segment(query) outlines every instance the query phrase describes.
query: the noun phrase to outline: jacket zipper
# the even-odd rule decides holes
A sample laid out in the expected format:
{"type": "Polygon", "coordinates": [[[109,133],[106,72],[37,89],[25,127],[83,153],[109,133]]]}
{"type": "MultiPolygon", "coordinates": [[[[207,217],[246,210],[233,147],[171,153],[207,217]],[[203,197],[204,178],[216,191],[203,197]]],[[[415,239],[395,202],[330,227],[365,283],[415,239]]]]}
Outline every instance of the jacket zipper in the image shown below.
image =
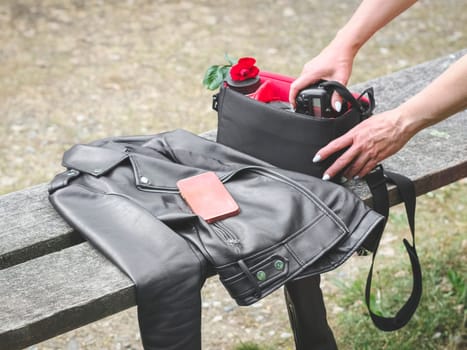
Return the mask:
{"type": "Polygon", "coordinates": [[[218,230],[214,231],[219,234],[221,239],[222,239],[229,245],[233,246],[237,246],[241,243],[240,242],[239,238],[235,235],[233,231],[232,231],[224,224],[219,221],[211,224],[218,230]]]}

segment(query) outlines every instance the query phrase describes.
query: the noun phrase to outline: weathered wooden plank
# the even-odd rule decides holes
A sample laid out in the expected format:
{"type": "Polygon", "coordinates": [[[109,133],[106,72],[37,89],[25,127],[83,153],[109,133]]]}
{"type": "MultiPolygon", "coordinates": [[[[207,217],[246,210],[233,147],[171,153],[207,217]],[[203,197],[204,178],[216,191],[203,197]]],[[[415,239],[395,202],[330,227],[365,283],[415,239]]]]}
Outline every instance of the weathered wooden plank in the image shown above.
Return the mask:
{"type": "MultiPolygon", "coordinates": [[[[424,194],[459,180],[467,176],[467,143],[465,139],[467,132],[467,112],[465,111],[436,125],[422,131],[418,134],[401,150],[396,154],[384,161],[383,165],[385,169],[403,174],[411,178],[414,183],[417,196],[424,194]]],[[[364,182],[360,180],[356,182],[351,182],[345,186],[356,192],[359,197],[371,203],[371,196],[364,182]]],[[[391,206],[401,202],[397,190],[394,186],[390,186],[389,194],[391,206]]]]}
{"type": "Polygon", "coordinates": [[[82,241],[81,237],[70,228],[52,207],[47,198],[47,184],[42,184],[24,190],[0,196],[0,270],[7,267],[59,250],[82,241]]]}
{"type": "Polygon", "coordinates": [[[417,195],[420,195],[454,182],[467,176],[467,143],[465,139],[467,132],[467,111],[422,131],[413,138],[406,147],[383,163],[388,169],[400,172],[414,179],[417,195]]]}
{"type": "Polygon", "coordinates": [[[0,271],[0,350],[11,350],[20,349],[115,313],[135,305],[135,299],[133,282],[124,274],[86,242],[0,271]]]}

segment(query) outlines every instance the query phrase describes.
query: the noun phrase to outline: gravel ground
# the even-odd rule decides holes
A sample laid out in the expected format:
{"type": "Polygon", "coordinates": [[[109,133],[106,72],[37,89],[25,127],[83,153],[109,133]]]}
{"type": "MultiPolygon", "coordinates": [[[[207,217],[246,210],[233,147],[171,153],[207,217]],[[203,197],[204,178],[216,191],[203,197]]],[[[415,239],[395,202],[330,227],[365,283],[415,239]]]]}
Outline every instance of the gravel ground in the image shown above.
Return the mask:
{"type": "MultiPolygon", "coordinates": [[[[210,110],[211,93],[202,87],[201,82],[205,69],[212,64],[222,64],[224,52],[236,57],[251,55],[256,57],[259,68],[296,76],[305,62],[317,54],[326,45],[360,1],[289,1],[285,0],[271,1],[224,0],[172,1],[1,0],[0,5],[0,174],[0,194],[49,180],[60,170],[61,154],[71,145],[113,135],[150,134],[180,127],[199,133],[216,127],[216,114],[210,110]]],[[[467,47],[467,4],[464,0],[426,1],[417,4],[377,34],[360,52],[355,63],[352,83],[366,80],[462,49],[467,47]]],[[[292,348],[292,340],[281,290],[249,308],[238,308],[214,278],[204,288],[203,321],[204,350],[230,349],[241,341],[254,341],[284,349],[292,348]]],[[[38,345],[30,349],[141,349],[134,308],[38,345]]],[[[323,286],[326,296],[331,296],[337,288],[325,277],[323,286]]],[[[354,263],[334,274],[345,276],[359,264],[354,263]]],[[[340,310],[329,304],[330,320],[340,310]]]]}

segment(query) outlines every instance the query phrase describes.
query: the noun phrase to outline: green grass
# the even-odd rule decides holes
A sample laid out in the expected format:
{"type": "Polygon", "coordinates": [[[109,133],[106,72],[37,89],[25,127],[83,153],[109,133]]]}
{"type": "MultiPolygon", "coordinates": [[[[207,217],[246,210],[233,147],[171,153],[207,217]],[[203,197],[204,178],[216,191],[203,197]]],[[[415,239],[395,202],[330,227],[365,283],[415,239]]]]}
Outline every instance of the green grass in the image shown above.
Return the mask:
{"type": "Polygon", "coordinates": [[[255,343],[251,342],[245,342],[247,343],[242,343],[234,348],[236,349],[234,350],[275,350],[275,348],[267,346],[268,347],[261,346],[255,343]]]}
{"type": "MultiPolygon", "coordinates": [[[[466,232],[465,209],[467,205],[467,187],[465,183],[457,183],[443,189],[419,198],[419,209],[417,213],[417,249],[422,264],[423,280],[423,296],[416,314],[407,326],[397,331],[388,333],[377,330],[372,324],[363,301],[363,292],[365,284],[366,272],[362,271],[353,281],[342,282],[336,281],[337,285],[341,287],[341,294],[335,301],[344,311],[339,314],[335,323],[337,339],[341,349],[439,349],[454,348],[455,338],[460,336],[466,330],[461,326],[464,318],[466,295],[466,259],[465,252],[466,232]]],[[[410,267],[401,247],[400,238],[391,243],[395,250],[394,257],[382,257],[377,259],[376,276],[373,286],[371,305],[374,312],[386,316],[392,316],[407,298],[411,290],[410,267]]],[[[402,208],[397,207],[391,215],[391,219],[386,230],[401,238],[407,230],[407,223],[402,218],[402,208]]]]}
{"type": "MultiPolygon", "coordinates": [[[[457,334],[462,323],[463,315],[462,296],[465,289],[465,279],[460,279],[460,271],[462,267],[452,262],[455,257],[452,253],[456,250],[445,251],[447,259],[435,259],[430,262],[424,261],[424,291],[421,303],[414,317],[407,326],[398,331],[387,333],[378,330],[370,323],[364,303],[354,301],[361,299],[364,283],[360,278],[343,290],[344,297],[339,301],[344,310],[338,318],[337,327],[340,331],[338,339],[342,349],[443,349],[453,340],[453,336],[457,334]],[[458,277],[457,284],[452,284],[448,278],[449,274],[454,274],[458,277]]],[[[400,305],[405,298],[401,298],[399,294],[391,294],[398,289],[407,289],[408,278],[396,279],[390,278],[398,272],[396,268],[388,268],[383,271],[382,282],[386,282],[386,287],[380,287],[379,291],[386,290],[385,294],[377,293],[372,303],[373,312],[388,316],[394,314],[395,306],[400,305]],[[381,298],[389,299],[382,302],[381,298]]]]}

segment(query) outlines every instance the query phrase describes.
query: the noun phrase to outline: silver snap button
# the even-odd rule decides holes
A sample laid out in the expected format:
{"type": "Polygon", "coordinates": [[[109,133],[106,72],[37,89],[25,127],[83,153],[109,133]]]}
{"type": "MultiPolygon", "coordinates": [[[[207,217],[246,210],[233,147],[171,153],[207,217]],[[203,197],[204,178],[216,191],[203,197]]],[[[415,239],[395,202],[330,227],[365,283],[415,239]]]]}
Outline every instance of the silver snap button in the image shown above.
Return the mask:
{"type": "Polygon", "coordinates": [[[66,172],[67,177],[68,176],[73,176],[78,174],[78,171],[77,171],[73,169],[69,170],[66,172]]]}
{"type": "Polygon", "coordinates": [[[147,177],[143,176],[141,177],[140,178],[140,182],[144,184],[148,184],[149,183],[149,179],[147,177]]]}

